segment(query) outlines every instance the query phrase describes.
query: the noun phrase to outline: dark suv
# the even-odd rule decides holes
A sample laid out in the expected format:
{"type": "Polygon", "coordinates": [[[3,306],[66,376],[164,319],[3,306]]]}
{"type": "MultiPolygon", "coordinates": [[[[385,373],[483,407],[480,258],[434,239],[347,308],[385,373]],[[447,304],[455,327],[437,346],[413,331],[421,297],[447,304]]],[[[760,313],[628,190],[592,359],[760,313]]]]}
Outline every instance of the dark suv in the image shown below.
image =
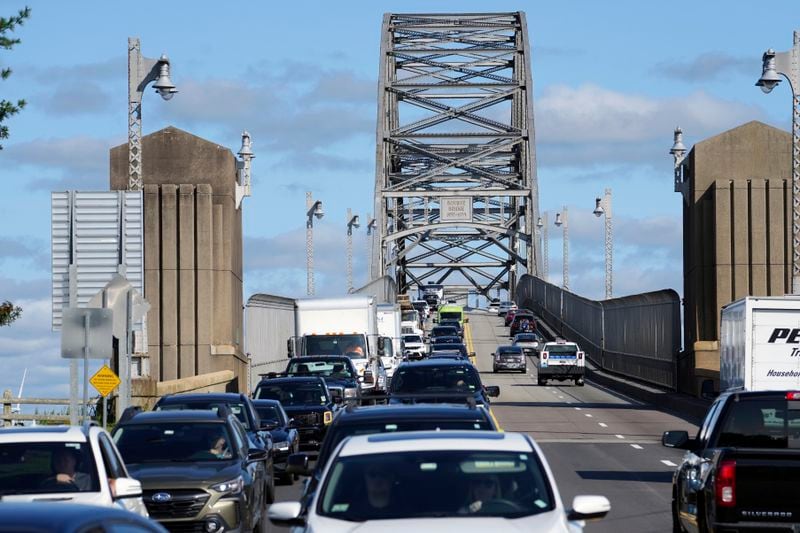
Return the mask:
{"type": "Polygon", "coordinates": [[[285,375],[306,377],[311,376],[317,376],[323,378],[330,392],[339,396],[344,400],[360,402],[361,398],[361,390],[358,379],[358,372],[352,360],[345,356],[304,356],[291,359],[287,365],[285,375]]]}
{"type": "Polygon", "coordinates": [[[323,379],[319,377],[266,377],[259,382],[253,394],[254,399],[270,399],[279,401],[287,414],[294,419],[293,426],[298,430],[300,439],[300,446],[314,449],[318,448],[324,438],[327,426],[332,421],[333,413],[337,406],[329,391],[323,379]]]}
{"type": "Polygon", "coordinates": [[[268,481],[263,466],[268,452],[250,446],[244,429],[239,421],[225,406],[215,412],[210,410],[195,410],[125,413],[113,431],[113,437],[132,476],[141,481],[144,501],[150,516],[171,530],[216,532],[223,531],[251,531],[258,526],[261,530],[267,528],[266,499],[268,481]]]}
{"type": "Polygon", "coordinates": [[[456,398],[472,398],[478,404],[489,405],[489,397],[499,396],[500,391],[499,386],[484,386],[475,367],[467,361],[450,359],[430,359],[422,361],[401,363],[396,370],[391,383],[389,403],[426,402],[452,402],[456,398]]]}
{"type": "Polygon", "coordinates": [[[255,409],[250,398],[246,394],[232,393],[184,393],[164,396],[159,399],[153,409],[154,411],[183,410],[217,410],[223,405],[227,407],[231,413],[235,415],[244,428],[248,438],[250,448],[262,449],[268,453],[264,461],[264,467],[268,480],[267,503],[273,503],[275,493],[273,449],[273,441],[268,430],[263,428],[255,409]]]}

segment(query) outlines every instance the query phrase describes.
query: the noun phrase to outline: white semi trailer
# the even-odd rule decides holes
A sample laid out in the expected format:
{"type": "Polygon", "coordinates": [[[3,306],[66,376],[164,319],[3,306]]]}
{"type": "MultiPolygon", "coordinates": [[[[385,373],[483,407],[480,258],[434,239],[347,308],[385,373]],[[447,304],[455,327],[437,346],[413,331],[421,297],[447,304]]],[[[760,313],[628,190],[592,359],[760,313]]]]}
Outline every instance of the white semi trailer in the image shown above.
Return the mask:
{"type": "Polygon", "coordinates": [[[721,313],[720,356],[720,390],[736,389],[753,390],[788,390],[800,388],[800,296],[782,296],[778,297],[746,297],[735,301],[723,307],[721,313]]]}
{"type": "Polygon", "coordinates": [[[394,368],[402,361],[402,355],[401,309],[399,304],[377,304],[377,324],[378,334],[385,339],[383,361],[387,376],[391,378],[394,372],[394,368]]]}

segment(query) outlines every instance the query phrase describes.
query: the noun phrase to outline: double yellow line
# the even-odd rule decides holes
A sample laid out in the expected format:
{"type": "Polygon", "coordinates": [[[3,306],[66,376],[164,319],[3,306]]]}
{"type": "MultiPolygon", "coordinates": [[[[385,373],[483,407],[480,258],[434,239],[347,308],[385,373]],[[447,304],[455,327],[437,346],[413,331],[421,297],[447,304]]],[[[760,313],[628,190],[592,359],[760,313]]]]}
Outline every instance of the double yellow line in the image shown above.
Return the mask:
{"type": "MultiPolygon", "coordinates": [[[[470,323],[464,323],[463,327],[464,329],[464,333],[465,343],[467,347],[468,353],[475,353],[471,331],[470,323]]],[[[490,416],[493,421],[497,431],[502,432],[504,431],[498,420],[490,407],[487,407],[490,416]]],[[[475,356],[470,356],[470,363],[477,368],[477,355],[475,356]]]]}

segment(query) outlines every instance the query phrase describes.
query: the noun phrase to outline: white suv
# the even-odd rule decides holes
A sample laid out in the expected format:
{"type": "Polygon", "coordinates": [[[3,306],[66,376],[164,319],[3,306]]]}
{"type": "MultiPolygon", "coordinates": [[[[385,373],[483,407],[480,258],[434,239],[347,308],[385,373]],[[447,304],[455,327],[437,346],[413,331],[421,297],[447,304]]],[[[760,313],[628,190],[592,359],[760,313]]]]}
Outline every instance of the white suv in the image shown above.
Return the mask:
{"type": "Polygon", "coordinates": [[[25,502],[41,500],[52,501],[56,500],[104,506],[120,506],[139,515],[148,516],[142,497],[141,483],[130,476],[110,435],[96,424],[86,424],[82,426],[55,426],[21,427],[0,429],[0,502],[25,502]]]}
{"type": "Polygon", "coordinates": [[[366,531],[371,526],[387,531],[456,531],[463,533],[492,531],[496,533],[527,531],[562,533],[582,531],[583,521],[602,518],[610,509],[609,501],[604,496],[576,496],[570,511],[564,508],[551,471],[540,449],[528,435],[516,433],[449,431],[422,431],[354,436],[344,440],[338,447],[324,469],[318,489],[304,516],[301,502],[282,502],[273,504],[267,512],[273,524],[335,533],[352,531],[356,523],[366,531]]]}

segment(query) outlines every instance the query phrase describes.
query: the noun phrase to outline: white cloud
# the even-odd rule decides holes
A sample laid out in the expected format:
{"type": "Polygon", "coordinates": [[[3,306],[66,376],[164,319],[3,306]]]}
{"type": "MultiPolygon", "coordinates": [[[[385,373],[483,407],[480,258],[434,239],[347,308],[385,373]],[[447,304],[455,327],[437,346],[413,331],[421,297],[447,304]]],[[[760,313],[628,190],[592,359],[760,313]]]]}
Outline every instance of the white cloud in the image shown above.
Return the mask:
{"type": "Polygon", "coordinates": [[[666,61],[658,63],[652,70],[653,73],[665,77],[688,82],[705,82],[729,78],[733,75],[748,75],[752,77],[757,74],[758,64],[750,57],[736,57],[724,52],[717,51],[702,53],[688,60],[680,61],[666,61]]]}

